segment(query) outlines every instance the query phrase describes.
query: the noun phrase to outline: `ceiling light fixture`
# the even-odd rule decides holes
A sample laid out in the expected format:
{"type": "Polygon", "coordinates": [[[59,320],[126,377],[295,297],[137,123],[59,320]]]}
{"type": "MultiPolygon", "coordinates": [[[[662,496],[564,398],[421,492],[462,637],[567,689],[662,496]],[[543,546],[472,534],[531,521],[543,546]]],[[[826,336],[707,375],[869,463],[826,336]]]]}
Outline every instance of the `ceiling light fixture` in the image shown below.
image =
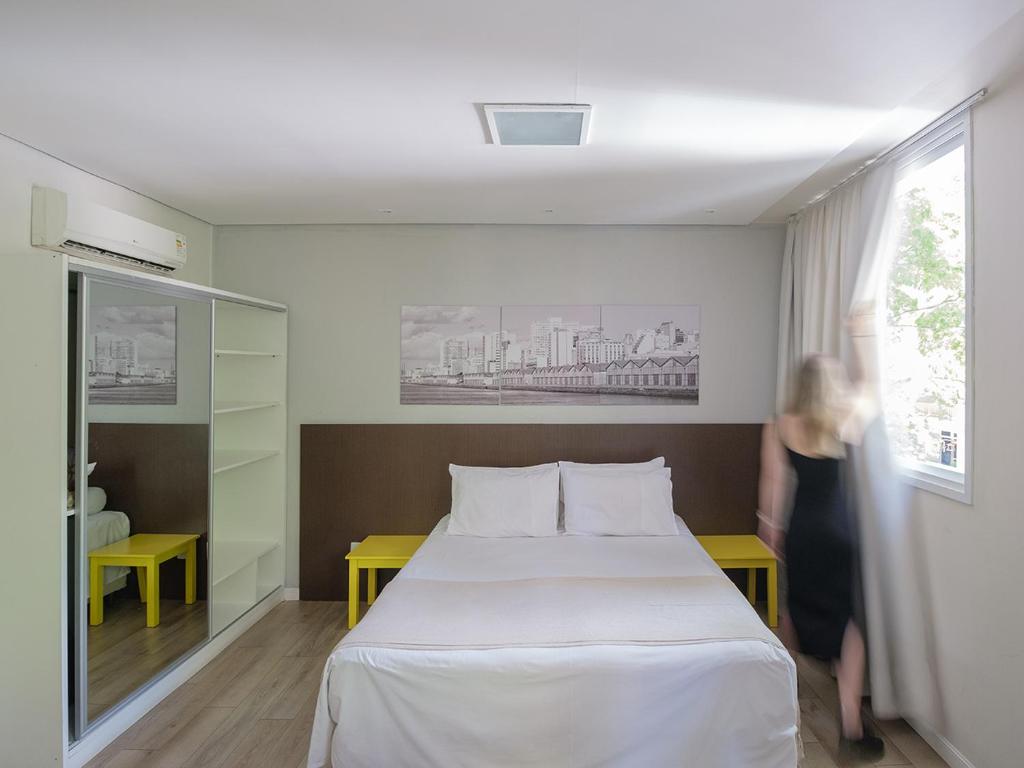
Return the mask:
{"type": "Polygon", "coordinates": [[[499,145],[540,146],[579,146],[587,143],[592,106],[580,104],[483,104],[492,143],[499,145]]]}

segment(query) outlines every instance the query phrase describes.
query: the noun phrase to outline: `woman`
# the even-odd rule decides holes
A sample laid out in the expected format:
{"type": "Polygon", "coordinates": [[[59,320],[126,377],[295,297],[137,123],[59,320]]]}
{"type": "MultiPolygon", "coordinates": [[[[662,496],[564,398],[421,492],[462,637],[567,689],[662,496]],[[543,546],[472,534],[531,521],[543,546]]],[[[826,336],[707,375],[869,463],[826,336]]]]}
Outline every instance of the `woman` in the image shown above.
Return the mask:
{"type": "Polygon", "coordinates": [[[873,356],[865,348],[873,337],[874,315],[868,308],[853,317],[849,323],[860,374],[858,382],[852,385],[839,361],[825,356],[807,357],[799,373],[795,396],[787,412],[777,420],[777,433],[797,480],[784,547],[788,590],[784,630],[795,651],[835,662],[841,717],[840,756],[876,761],[884,752],[883,742],[865,728],[860,711],[866,656],[863,634],[854,617],[855,527],[849,515],[843,468],[847,444],[859,443],[868,422],[874,415],[876,401],[870,383],[874,380],[867,367],[873,356]]]}

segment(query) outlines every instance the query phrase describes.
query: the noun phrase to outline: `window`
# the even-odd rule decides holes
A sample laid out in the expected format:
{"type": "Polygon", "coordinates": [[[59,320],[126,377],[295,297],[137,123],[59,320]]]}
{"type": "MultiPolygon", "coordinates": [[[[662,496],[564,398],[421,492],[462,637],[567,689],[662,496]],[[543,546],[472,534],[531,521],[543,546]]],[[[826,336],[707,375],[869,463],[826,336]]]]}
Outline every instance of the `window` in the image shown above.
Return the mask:
{"type": "Polygon", "coordinates": [[[909,479],[917,486],[969,502],[970,418],[970,291],[971,243],[969,153],[966,118],[945,126],[910,148],[898,166],[895,190],[893,242],[885,287],[885,321],[882,376],[886,419],[893,451],[909,479]]]}

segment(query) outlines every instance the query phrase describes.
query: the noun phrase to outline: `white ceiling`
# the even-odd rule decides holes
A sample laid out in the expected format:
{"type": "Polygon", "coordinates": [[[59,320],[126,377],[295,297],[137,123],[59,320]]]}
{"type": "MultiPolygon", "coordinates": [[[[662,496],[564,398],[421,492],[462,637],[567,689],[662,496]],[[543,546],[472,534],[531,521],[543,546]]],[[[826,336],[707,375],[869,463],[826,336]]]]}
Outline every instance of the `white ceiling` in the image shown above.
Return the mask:
{"type": "Polygon", "coordinates": [[[912,133],[941,111],[941,106],[911,107],[913,99],[1021,9],[1024,0],[694,0],[462,1],[237,0],[154,2],[7,0],[0,26],[0,132],[215,224],[384,222],[734,224],[777,219],[807,200],[792,195],[826,186],[838,156],[850,163],[884,148],[889,136],[912,133]],[[487,102],[572,102],[593,104],[590,144],[581,148],[502,147],[489,144],[479,104],[487,102]]]}

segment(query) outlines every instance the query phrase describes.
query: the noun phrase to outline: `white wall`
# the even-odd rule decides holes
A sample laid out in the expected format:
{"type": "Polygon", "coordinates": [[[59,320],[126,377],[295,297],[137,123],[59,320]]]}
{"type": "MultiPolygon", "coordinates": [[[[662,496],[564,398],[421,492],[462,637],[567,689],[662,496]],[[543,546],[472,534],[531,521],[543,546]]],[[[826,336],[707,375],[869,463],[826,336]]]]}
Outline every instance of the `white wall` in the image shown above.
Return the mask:
{"type": "Polygon", "coordinates": [[[1019,580],[1021,547],[1024,542],[1024,505],[1021,440],[1024,435],[1022,332],[1024,328],[1024,264],[1021,219],[1024,209],[1024,75],[1018,74],[993,90],[976,109],[973,122],[975,247],[974,504],[969,507],[923,491],[916,493],[916,515],[925,549],[936,610],[935,624],[947,725],[936,726],[942,736],[978,768],[1002,768],[1023,762],[1021,728],[1024,722],[1024,613],[1019,580]]]}
{"type": "Polygon", "coordinates": [[[0,511],[6,544],[0,563],[0,600],[5,618],[0,646],[0,739],[4,765],[35,766],[60,765],[62,759],[60,638],[61,616],[61,537],[64,519],[61,507],[66,482],[62,416],[62,371],[64,364],[62,258],[30,247],[30,213],[31,185],[40,184],[90,196],[93,200],[184,233],[189,241],[190,263],[180,274],[183,279],[208,284],[210,276],[212,233],[209,226],[0,136],[0,347],[3,351],[0,375],[0,511]]]}
{"type": "Polygon", "coordinates": [[[299,424],[314,422],[625,422],[760,422],[772,413],[775,381],[779,285],[784,231],[779,227],[682,227],[427,226],[217,227],[215,234],[214,284],[218,287],[281,301],[289,305],[288,413],[289,431],[287,585],[298,586],[299,424]],[[402,304],[601,304],[701,304],[701,389],[699,406],[571,406],[565,407],[399,406],[399,312],[402,304]]]}

